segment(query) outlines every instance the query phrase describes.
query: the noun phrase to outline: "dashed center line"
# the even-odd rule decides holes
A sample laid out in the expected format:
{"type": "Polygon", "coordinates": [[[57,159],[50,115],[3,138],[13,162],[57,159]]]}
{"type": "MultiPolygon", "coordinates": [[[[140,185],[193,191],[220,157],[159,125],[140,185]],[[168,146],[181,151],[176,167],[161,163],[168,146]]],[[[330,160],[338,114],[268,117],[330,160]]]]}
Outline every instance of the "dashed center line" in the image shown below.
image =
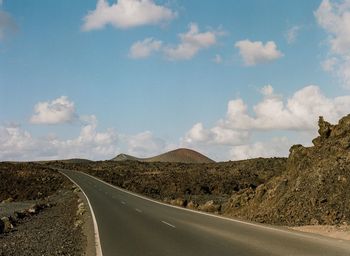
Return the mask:
{"type": "Polygon", "coordinates": [[[142,213],[142,210],[141,210],[137,208],[135,208],[136,211],[140,213],[142,213]]]}
{"type": "Polygon", "coordinates": [[[127,202],[121,201],[121,202],[124,206],[126,203],[127,202]]]}
{"type": "Polygon", "coordinates": [[[161,221],[162,223],[167,225],[173,228],[177,228],[175,226],[167,222],[163,221],[161,221]]]}

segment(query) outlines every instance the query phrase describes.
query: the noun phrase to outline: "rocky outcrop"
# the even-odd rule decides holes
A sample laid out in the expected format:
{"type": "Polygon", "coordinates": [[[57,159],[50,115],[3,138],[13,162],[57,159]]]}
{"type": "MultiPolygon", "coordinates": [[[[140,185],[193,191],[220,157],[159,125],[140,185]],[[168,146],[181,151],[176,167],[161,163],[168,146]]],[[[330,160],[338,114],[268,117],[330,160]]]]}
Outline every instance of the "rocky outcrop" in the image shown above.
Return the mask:
{"type": "Polygon", "coordinates": [[[268,182],[259,186],[255,189],[247,189],[233,195],[225,206],[225,213],[231,215],[267,223],[286,225],[340,224],[341,223],[350,223],[350,114],[340,120],[337,125],[332,125],[324,120],[321,116],[319,119],[319,136],[313,140],[314,147],[305,147],[301,145],[295,145],[291,147],[286,170],[280,176],[273,178],[268,182]]]}

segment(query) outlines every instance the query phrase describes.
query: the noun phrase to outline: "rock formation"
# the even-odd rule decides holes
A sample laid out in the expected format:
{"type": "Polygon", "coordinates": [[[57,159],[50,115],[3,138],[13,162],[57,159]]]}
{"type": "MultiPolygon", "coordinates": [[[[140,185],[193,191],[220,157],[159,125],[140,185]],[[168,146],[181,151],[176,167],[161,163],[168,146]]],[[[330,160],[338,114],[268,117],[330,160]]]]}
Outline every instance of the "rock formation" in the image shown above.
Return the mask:
{"type": "Polygon", "coordinates": [[[313,140],[314,147],[305,147],[301,145],[295,145],[291,147],[286,170],[280,176],[273,178],[268,182],[259,186],[255,189],[250,188],[233,195],[229,201],[224,207],[224,212],[231,215],[267,223],[287,225],[330,224],[350,223],[350,119],[350,114],[340,120],[336,126],[324,121],[323,117],[319,117],[319,136],[313,140]]]}

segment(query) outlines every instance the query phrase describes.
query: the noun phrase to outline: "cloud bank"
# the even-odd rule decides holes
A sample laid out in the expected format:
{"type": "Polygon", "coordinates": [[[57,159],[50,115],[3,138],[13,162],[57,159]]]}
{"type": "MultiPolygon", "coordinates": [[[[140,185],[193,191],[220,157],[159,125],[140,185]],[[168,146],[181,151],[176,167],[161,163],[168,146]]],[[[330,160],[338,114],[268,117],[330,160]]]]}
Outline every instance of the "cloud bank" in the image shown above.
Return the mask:
{"type": "Polygon", "coordinates": [[[109,159],[122,152],[126,152],[138,156],[148,156],[158,154],[164,150],[167,146],[164,140],[156,137],[148,131],[133,135],[119,133],[113,129],[107,129],[104,131],[99,131],[97,118],[93,115],[79,115],[76,111],[74,102],[69,100],[65,95],[51,101],[43,101],[36,104],[34,108],[34,113],[29,121],[36,125],[51,125],[50,128],[56,125],[67,124],[73,126],[79,125],[80,129],[79,133],[76,137],[65,139],[61,138],[51,132],[47,136],[36,137],[29,131],[18,125],[0,125],[0,161],[9,160],[45,160],[75,158],[85,158],[94,160],[109,159]]]}
{"type": "Polygon", "coordinates": [[[260,88],[261,100],[250,106],[241,98],[230,100],[227,105],[226,113],[211,126],[207,127],[201,122],[196,122],[177,143],[173,144],[155,136],[151,131],[145,131],[135,134],[124,134],[111,129],[99,130],[97,119],[94,115],[80,115],[75,111],[74,103],[66,97],[62,96],[54,100],[40,102],[35,106],[32,121],[37,125],[52,125],[68,124],[73,126],[80,125],[80,130],[76,137],[65,139],[51,133],[45,136],[35,137],[29,130],[17,125],[0,125],[0,160],[35,160],[73,158],[86,158],[96,160],[113,158],[118,153],[127,153],[141,157],[156,155],[165,151],[179,147],[187,147],[198,150],[218,160],[235,160],[256,157],[287,156],[290,145],[297,143],[309,143],[314,136],[317,129],[318,116],[323,116],[327,120],[334,123],[347,114],[350,107],[350,95],[329,98],[324,95],[318,86],[310,85],[300,89],[287,98],[276,93],[270,84],[260,88]],[[78,119],[80,122],[71,122],[78,119]],[[277,135],[283,132],[283,136],[277,135]]]}
{"type": "Polygon", "coordinates": [[[239,98],[229,101],[227,105],[227,109],[225,117],[218,120],[213,127],[207,128],[200,122],[194,124],[182,139],[182,145],[196,148],[205,152],[208,146],[221,146],[226,148],[226,158],[234,160],[262,156],[285,156],[288,152],[289,147],[296,141],[285,137],[276,137],[276,131],[282,131],[287,134],[301,134],[297,137],[307,137],[306,143],[311,141],[312,137],[317,129],[318,116],[323,116],[327,120],[334,123],[338,121],[341,117],[347,114],[350,107],[350,95],[332,98],[328,98],[323,94],[318,86],[313,85],[307,86],[297,91],[290,97],[285,99],[280,95],[274,93],[274,90],[271,84],[263,87],[260,91],[263,97],[261,101],[249,108],[243,99],[239,98]],[[267,141],[263,140],[259,142],[259,138],[273,138],[267,141]]]}

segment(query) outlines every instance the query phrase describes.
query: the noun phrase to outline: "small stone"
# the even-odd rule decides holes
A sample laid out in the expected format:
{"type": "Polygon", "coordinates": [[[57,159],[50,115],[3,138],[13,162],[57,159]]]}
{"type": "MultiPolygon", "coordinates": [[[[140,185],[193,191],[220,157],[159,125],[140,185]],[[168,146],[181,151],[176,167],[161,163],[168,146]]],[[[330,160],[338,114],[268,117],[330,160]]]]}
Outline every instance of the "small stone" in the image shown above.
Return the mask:
{"type": "Polygon", "coordinates": [[[13,226],[8,217],[2,217],[0,222],[2,223],[2,225],[0,224],[0,233],[4,233],[9,232],[12,228],[13,230],[13,226]],[[1,227],[2,226],[2,229],[1,227]]]}
{"type": "Polygon", "coordinates": [[[6,199],[1,202],[2,203],[9,203],[13,202],[13,199],[14,198],[10,197],[6,199]]]}
{"type": "Polygon", "coordinates": [[[81,190],[77,187],[76,187],[73,192],[75,193],[79,193],[80,191],[81,190]]]}
{"type": "Polygon", "coordinates": [[[74,227],[77,228],[81,226],[82,226],[83,222],[83,221],[79,219],[74,222],[74,227]]]}
{"type": "Polygon", "coordinates": [[[172,200],[171,199],[170,204],[177,206],[186,207],[187,203],[187,200],[185,200],[181,198],[177,198],[177,199],[172,200]]]}
{"type": "Polygon", "coordinates": [[[211,201],[207,201],[204,205],[201,205],[197,208],[200,210],[207,212],[218,212],[220,210],[221,206],[216,204],[215,204],[213,200],[209,200],[211,201]]]}
{"type": "Polygon", "coordinates": [[[193,210],[198,208],[198,204],[197,204],[192,201],[190,201],[187,205],[186,207],[189,209],[193,209],[193,210]]]}
{"type": "Polygon", "coordinates": [[[78,209],[76,214],[79,215],[83,215],[85,212],[85,208],[84,203],[80,203],[78,206],[78,209]]]}

